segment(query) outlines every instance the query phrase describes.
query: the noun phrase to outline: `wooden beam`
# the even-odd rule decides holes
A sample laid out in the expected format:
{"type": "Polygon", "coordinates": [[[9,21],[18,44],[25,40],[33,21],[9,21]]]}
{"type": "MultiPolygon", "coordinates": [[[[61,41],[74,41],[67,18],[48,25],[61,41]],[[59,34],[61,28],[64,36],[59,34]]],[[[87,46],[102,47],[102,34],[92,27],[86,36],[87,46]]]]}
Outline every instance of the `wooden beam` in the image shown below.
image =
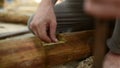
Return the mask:
{"type": "Polygon", "coordinates": [[[48,68],[54,65],[61,64],[74,60],[82,59],[87,57],[91,55],[91,46],[93,42],[93,31],[83,31],[85,32],[68,33],[64,34],[60,34],[60,37],[64,38],[64,43],[62,43],[54,44],[48,43],[52,45],[48,45],[46,46],[37,38],[36,38],[33,36],[25,38],[15,38],[11,39],[3,40],[0,41],[0,68],[48,68]]]}
{"type": "Polygon", "coordinates": [[[0,0],[0,8],[3,8],[4,6],[4,0],[0,0]]]}
{"type": "Polygon", "coordinates": [[[27,22],[29,18],[30,17],[26,15],[22,15],[13,13],[6,12],[5,14],[5,12],[1,12],[0,15],[0,21],[2,22],[15,23],[23,24],[27,24],[27,22]]]}

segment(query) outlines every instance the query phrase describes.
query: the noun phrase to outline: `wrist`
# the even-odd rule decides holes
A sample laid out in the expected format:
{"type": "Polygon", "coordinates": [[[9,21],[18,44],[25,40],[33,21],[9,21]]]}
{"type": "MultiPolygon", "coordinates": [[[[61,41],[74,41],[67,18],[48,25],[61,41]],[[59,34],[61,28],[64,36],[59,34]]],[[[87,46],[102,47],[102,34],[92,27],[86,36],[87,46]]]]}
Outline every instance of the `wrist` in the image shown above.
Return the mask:
{"type": "Polygon", "coordinates": [[[51,0],[42,0],[42,3],[41,1],[40,6],[46,6],[44,7],[49,6],[54,6],[53,1],[51,0]]]}
{"type": "Polygon", "coordinates": [[[47,11],[51,8],[53,8],[52,1],[50,0],[42,0],[38,7],[37,11],[36,11],[38,15],[39,13],[39,12],[43,11],[47,11]]]}

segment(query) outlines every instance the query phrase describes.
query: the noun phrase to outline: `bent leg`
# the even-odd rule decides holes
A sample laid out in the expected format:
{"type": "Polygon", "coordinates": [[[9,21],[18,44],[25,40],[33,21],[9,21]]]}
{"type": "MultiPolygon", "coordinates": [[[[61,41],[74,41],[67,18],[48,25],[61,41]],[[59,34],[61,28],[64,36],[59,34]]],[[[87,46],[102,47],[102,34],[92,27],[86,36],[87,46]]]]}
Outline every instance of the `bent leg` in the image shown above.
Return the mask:
{"type": "Polygon", "coordinates": [[[113,34],[111,38],[111,39],[108,40],[108,43],[107,43],[110,50],[110,51],[106,56],[103,64],[103,68],[120,68],[120,20],[117,20],[113,34]]]}
{"type": "Polygon", "coordinates": [[[117,20],[116,23],[114,31],[112,37],[108,40],[107,44],[109,48],[111,51],[111,52],[120,54],[120,20],[117,20]]]}

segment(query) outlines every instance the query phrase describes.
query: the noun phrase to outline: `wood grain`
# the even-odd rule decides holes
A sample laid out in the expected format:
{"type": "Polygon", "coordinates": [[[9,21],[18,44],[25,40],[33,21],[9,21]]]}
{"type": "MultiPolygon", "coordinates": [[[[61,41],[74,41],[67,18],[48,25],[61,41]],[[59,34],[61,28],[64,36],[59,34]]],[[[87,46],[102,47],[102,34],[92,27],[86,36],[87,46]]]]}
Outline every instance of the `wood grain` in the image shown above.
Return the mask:
{"type": "Polygon", "coordinates": [[[44,46],[39,39],[32,36],[24,38],[13,38],[5,40],[1,40],[0,43],[0,68],[49,68],[54,65],[61,64],[74,60],[82,59],[87,57],[91,55],[91,47],[93,40],[92,41],[93,35],[93,31],[83,31],[85,32],[81,32],[71,33],[61,34],[62,37],[67,40],[65,43],[56,44],[54,45],[44,46]]]}

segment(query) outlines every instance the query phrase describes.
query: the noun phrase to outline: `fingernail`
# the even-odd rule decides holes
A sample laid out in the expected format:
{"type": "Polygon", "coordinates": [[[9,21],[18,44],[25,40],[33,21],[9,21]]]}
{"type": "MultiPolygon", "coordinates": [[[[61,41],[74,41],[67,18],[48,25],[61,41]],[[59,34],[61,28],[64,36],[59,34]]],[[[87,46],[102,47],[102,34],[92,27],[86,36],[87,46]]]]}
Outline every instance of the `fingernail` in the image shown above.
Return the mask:
{"type": "Polygon", "coordinates": [[[59,41],[57,40],[59,39],[55,39],[55,42],[59,41]]]}

